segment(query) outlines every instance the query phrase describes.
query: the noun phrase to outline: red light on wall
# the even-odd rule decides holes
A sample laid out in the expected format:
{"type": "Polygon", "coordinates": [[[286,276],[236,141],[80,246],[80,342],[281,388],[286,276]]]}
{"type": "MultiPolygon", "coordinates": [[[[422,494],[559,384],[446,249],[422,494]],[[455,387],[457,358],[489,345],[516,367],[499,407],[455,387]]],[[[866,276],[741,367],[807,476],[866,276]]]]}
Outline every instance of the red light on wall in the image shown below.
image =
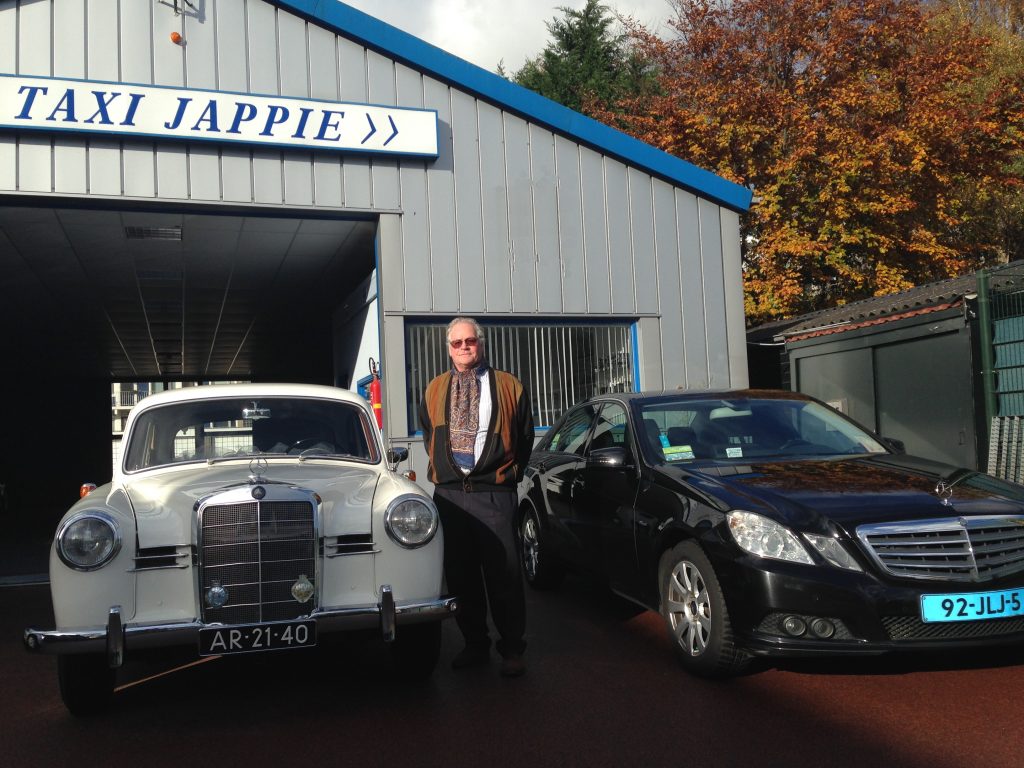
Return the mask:
{"type": "Polygon", "coordinates": [[[182,37],[180,33],[176,31],[170,33],[170,40],[177,45],[182,43],[182,37]]]}

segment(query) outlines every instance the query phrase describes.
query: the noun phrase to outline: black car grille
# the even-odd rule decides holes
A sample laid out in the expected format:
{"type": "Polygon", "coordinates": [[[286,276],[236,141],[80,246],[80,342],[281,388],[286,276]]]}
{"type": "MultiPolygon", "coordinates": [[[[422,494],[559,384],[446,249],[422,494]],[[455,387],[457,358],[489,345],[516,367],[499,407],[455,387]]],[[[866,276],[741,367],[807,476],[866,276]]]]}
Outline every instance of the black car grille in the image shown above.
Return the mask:
{"type": "Polygon", "coordinates": [[[207,623],[239,624],[288,620],[307,615],[315,608],[315,599],[300,604],[291,594],[292,587],[303,575],[313,584],[316,578],[316,524],[314,504],[304,500],[270,501],[265,500],[207,506],[201,510],[200,559],[202,618],[207,623]],[[207,594],[216,582],[227,591],[227,602],[217,608],[207,603],[207,594]]]}
{"type": "Polygon", "coordinates": [[[1024,633],[1024,617],[964,622],[947,622],[925,623],[915,616],[883,617],[882,621],[889,638],[896,641],[966,639],[991,637],[1024,633]]]}
{"type": "Polygon", "coordinates": [[[957,518],[864,525],[857,528],[857,534],[879,565],[888,573],[897,577],[967,582],[986,582],[1024,570],[1024,516],[991,516],[982,518],[957,518]]]}

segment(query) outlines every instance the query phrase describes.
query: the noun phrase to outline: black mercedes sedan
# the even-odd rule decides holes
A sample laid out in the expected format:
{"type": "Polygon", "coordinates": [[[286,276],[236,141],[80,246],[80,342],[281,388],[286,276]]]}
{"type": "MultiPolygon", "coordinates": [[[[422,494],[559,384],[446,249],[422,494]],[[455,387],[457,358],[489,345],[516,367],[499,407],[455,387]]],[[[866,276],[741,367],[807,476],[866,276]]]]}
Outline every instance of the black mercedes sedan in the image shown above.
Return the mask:
{"type": "Polygon", "coordinates": [[[682,666],[700,676],[726,676],[740,672],[753,657],[863,654],[1024,642],[1024,487],[975,472],[904,455],[898,443],[878,436],[813,398],[790,392],[745,390],[619,394],[596,397],[571,408],[536,446],[521,488],[519,535],[527,582],[538,590],[557,586],[567,567],[604,578],[615,592],[661,613],[682,666]]]}

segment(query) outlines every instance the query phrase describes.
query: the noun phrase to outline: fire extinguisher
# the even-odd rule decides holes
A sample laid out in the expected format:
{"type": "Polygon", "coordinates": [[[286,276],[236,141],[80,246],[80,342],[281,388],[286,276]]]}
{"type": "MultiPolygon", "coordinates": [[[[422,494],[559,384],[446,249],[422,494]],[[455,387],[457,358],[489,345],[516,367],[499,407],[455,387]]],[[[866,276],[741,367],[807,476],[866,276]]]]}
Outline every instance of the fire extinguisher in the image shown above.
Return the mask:
{"type": "Polygon", "coordinates": [[[382,429],[383,425],[382,412],[382,399],[381,380],[377,364],[373,358],[369,358],[369,365],[372,378],[369,386],[370,402],[379,428],[382,429]]]}

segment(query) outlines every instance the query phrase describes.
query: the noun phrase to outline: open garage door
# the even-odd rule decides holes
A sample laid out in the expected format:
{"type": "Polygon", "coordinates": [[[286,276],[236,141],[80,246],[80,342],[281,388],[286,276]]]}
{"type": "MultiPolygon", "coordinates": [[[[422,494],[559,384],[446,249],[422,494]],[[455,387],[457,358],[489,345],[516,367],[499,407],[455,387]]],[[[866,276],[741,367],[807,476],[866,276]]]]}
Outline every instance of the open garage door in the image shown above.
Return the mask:
{"type": "Polygon", "coordinates": [[[0,443],[0,482],[7,490],[6,522],[17,530],[14,539],[0,545],[0,576],[40,566],[54,526],[83,481],[104,482],[110,477],[111,381],[240,380],[335,383],[336,354],[333,325],[339,309],[356,292],[362,291],[374,272],[375,218],[332,219],[281,215],[275,211],[225,211],[64,207],[0,206],[0,349],[4,373],[0,387],[4,439],[0,443]]]}

